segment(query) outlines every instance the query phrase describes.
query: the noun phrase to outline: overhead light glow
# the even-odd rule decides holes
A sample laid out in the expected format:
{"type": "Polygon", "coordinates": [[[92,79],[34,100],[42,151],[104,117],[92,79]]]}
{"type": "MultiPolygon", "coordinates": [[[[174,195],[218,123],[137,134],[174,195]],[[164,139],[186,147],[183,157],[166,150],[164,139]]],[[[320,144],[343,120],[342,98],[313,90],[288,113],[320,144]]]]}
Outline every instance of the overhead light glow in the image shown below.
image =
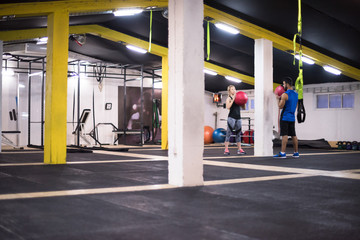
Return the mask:
{"type": "Polygon", "coordinates": [[[162,89],[162,82],[154,82],[154,88],[157,89],[162,89]]]}
{"type": "Polygon", "coordinates": [[[30,77],[40,75],[42,75],[42,72],[36,72],[29,74],[30,77]]]}
{"type": "Polygon", "coordinates": [[[49,37],[44,37],[40,38],[36,44],[47,44],[48,38],[49,37]]]}
{"type": "Polygon", "coordinates": [[[147,51],[141,48],[131,45],[126,45],[127,48],[134,51],[144,54],[147,52],[147,51]]]}
{"type": "Polygon", "coordinates": [[[204,71],[204,73],[215,76],[216,74],[217,76],[217,73],[213,71],[206,69],[202,70],[204,71]]]}
{"type": "MultiPolygon", "coordinates": [[[[308,64],[312,65],[316,62],[311,59],[303,56],[302,56],[302,61],[308,64]]],[[[300,55],[296,55],[295,58],[299,60],[300,59],[300,55]]]]}
{"type": "Polygon", "coordinates": [[[121,9],[113,12],[114,16],[130,16],[141,13],[142,11],[143,13],[143,9],[138,8],[135,8],[131,9],[121,9]]]}
{"type": "Polygon", "coordinates": [[[322,67],[326,70],[326,71],[336,75],[340,75],[341,73],[341,71],[332,67],[331,67],[327,65],[325,66],[322,67]]]}
{"type": "Polygon", "coordinates": [[[9,69],[4,70],[2,71],[2,75],[7,76],[13,76],[15,74],[13,70],[9,69]]]}
{"type": "Polygon", "coordinates": [[[231,76],[225,76],[226,79],[230,81],[237,82],[235,83],[240,83],[243,81],[239,79],[231,76]]]}
{"type": "Polygon", "coordinates": [[[215,23],[215,26],[220,29],[230,33],[233,34],[237,34],[241,32],[237,29],[228,25],[221,23],[215,23]]]}

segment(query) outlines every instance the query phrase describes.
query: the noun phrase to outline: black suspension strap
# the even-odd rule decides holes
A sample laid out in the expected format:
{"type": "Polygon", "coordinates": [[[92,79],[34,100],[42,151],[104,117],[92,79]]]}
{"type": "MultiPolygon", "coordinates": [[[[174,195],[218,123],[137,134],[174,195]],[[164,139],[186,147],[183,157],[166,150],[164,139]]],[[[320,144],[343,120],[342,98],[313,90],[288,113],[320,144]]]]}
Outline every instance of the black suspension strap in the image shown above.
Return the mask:
{"type": "Polygon", "coordinates": [[[306,114],[305,109],[303,102],[303,69],[302,54],[303,56],[302,49],[302,41],[301,43],[302,37],[302,26],[301,5],[301,0],[298,0],[298,24],[297,29],[298,27],[298,31],[294,36],[293,40],[294,48],[294,60],[293,64],[295,65],[296,47],[296,40],[298,37],[299,41],[299,66],[298,64],[299,70],[299,74],[297,79],[296,80],[295,84],[295,88],[298,94],[298,106],[297,117],[298,123],[301,123],[305,121],[306,114]]]}

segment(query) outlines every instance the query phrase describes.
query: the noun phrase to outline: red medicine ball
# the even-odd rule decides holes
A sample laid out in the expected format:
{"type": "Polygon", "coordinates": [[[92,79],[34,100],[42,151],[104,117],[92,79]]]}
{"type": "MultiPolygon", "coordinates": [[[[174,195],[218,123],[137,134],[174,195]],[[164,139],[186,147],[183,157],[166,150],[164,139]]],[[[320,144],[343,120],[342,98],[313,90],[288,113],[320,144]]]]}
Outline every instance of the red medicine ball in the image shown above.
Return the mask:
{"type": "Polygon", "coordinates": [[[282,85],[280,85],[275,89],[274,93],[279,96],[281,96],[285,91],[282,85]]]}
{"type": "Polygon", "coordinates": [[[236,93],[235,102],[236,104],[241,106],[247,103],[248,98],[246,93],[241,91],[240,91],[236,93]]]}

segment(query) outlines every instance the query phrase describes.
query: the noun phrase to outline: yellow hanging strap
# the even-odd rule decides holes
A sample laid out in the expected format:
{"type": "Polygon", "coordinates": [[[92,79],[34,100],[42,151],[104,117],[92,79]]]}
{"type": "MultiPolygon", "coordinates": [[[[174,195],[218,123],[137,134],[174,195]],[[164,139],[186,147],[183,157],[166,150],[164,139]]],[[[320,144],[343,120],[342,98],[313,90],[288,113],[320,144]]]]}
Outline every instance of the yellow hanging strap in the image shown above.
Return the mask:
{"type": "Polygon", "coordinates": [[[207,61],[209,61],[210,57],[210,32],[209,21],[207,21],[207,61]]]}
{"type": "Polygon", "coordinates": [[[297,79],[295,83],[295,88],[298,93],[299,97],[299,99],[303,99],[303,71],[302,52],[302,45],[301,41],[302,35],[302,25],[301,6],[301,0],[298,0],[298,23],[297,30],[298,28],[298,33],[295,34],[293,39],[294,47],[294,59],[293,63],[295,66],[296,47],[296,41],[297,37],[299,38],[299,42],[300,46],[299,51],[299,74],[297,79]]]}
{"type": "Polygon", "coordinates": [[[298,27],[298,31],[294,36],[293,40],[294,48],[294,59],[293,63],[295,66],[296,46],[296,42],[297,36],[299,39],[299,64],[298,66],[299,70],[299,74],[296,80],[295,84],[295,88],[298,94],[298,108],[297,119],[299,123],[301,123],[305,121],[305,117],[306,115],[304,106],[303,101],[303,69],[302,54],[303,56],[302,49],[302,42],[301,44],[302,36],[302,26],[301,5],[301,0],[298,0],[298,24],[297,29],[298,27]]]}
{"type": "Polygon", "coordinates": [[[149,47],[148,52],[151,52],[151,48],[152,34],[152,10],[150,10],[150,26],[149,41],[149,47]]]}

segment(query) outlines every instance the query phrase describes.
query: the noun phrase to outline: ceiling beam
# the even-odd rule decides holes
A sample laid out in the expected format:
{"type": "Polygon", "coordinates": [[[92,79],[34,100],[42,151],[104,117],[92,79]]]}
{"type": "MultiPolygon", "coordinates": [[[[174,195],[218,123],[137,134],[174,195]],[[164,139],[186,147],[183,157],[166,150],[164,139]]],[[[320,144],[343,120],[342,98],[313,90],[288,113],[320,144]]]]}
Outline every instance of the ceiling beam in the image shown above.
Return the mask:
{"type": "Polygon", "coordinates": [[[18,16],[37,16],[46,15],[50,13],[60,9],[62,10],[67,9],[71,15],[71,13],[85,13],[87,12],[92,13],[104,11],[109,11],[121,8],[132,8],[136,7],[143,8],[152,7],[163,8],[168,6],[168,0],[133,0],[129,1],[125,0],[64,0],[62,1],[33,2],[18,3],[12,4],[0,4],[0,16],[9,16],[13,15],[18,16]]]}
{"type": "MultiPolygon", "coordinates": [[[[76,26],[69,26],[69,34],[86,34],[86,33],[94,35],[116,42],[121,42],[124,44],[130,44],[144,49],[148,49],[149,42],[140,39],[129,35],[125,34],[97,25],[80,25],[76,26]]],[[[35,28],[37,29],[20,30],[4,31],[0,31],[0,37],[4,42],[9,41],[20,40],[24,40],[38,38],[46,36],[46,28],[35,28]]],[[[220,75],[225,76],[229,75],[242,80],[245,83],[252,85],[254,85],[254,77],[236,72],[205,61],[204,64],[207,69],[217,72],[220,75]]],[[[168,55],[168,48],[152,43],[151,54],[153,54],[162,57],[168,55]]],[[[276,88],[279,84],[274,83],[274,88],[276,88]]]]}
{"type": "MultiPolygon", "coordinates": [[[[234,16],[221,11],[211,7],[204,5],[204,17],[210,17],[212,23],[221,22],[232,26],[240,30],[240,34],[244,35],[250,38],[257,39],[263,38],[272,41],[274,47],[283,51],[288,52],[293,52],[293,41],[260,27],[243,20],[234,16]]],[[[304,55],[314,60],[316,64],[322,66],[329,65],[338,69],[342,71],[342,74],[357,80],[360,80],[360,69],[351,66],[341,62],[335,59],[318,52],[305,46],[302,46],[304,55]]],[[[297,44],[297,49],[299,49],[299,44],[297,44]]]]}
{"type": "MultiPolygon", "coordinates": [[[[129,1],[123,0],[66,0],[62,1],[35,2],[16,4],[0,4],[0,16],[14,15],[33,16],[46,15],[58,9],[68,9],[70,13],[83,12],[87,12],[92,13],[102,11],[114,10],[118,8],[135,7],[145,8],[151,6],[155,6],[160,8],[167,7],[169,1],[165,0],[133,0],[129,1]]],[[[293,43],[292,41],[277,34],[255,25],[241,19],[211,7],[204,5],[204,16],[212,18],[212,23],[219,22],[219,21],[233,26],[241,31],[241,34],[254,39],[264,38],[272,41],[274,47],[283,51],[289,52],[293,51],[293,43]]],[[[303,54],[312,59],[320,66],[329,65],[342,71],[342,74],[357,80],[360,80],[360,69],[351,66],[307,47],[303,45],[303,54]]]]}

